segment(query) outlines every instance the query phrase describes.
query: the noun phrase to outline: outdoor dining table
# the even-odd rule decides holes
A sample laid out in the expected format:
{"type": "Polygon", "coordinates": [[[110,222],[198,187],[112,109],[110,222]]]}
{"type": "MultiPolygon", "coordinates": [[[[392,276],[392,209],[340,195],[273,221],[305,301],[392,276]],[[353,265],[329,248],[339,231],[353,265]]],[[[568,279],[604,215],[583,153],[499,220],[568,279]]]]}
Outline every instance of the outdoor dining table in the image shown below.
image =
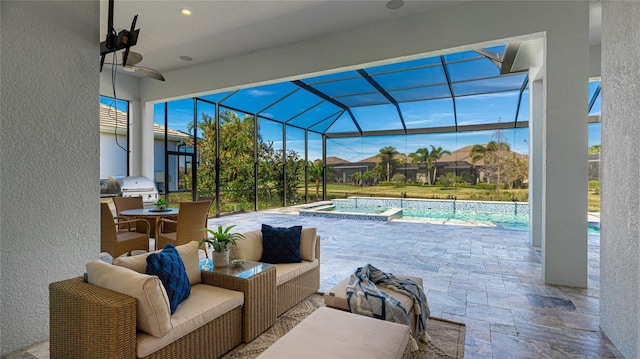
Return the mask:
{"type": "Polygon", "coordinates": [[[167,208],[163,210],[158,210],[154,208],[145,208],[141,209],[134,209],[124,210],[120,212],[120,215],[128,217],[137,218],[142,218],[148,220],[151,226],[150,231],[150,237],[155,238],[156,222],[158,218],[165,218],[167,217],[175,219],[179,212],[179,208],[167,208]]]}

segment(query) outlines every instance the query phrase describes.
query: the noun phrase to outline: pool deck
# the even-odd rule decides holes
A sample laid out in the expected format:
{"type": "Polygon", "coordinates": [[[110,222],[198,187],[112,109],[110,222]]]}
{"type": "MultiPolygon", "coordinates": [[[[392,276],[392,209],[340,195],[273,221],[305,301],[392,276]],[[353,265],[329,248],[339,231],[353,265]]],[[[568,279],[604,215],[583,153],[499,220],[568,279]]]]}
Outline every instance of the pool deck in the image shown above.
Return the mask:
{"type": "MultiPolygon", "coordinates": [[[[588,239],[588,289],[545,285],[541,279],[541,256],[539,250],[528,245],[528,232],[488,227],[448,225],[409,222],[396,220],[385,222],[298,216],[296,206],[278,209],[244,213],[209,219],[210,226],[235,224],[238,231],[258,229],[262,223],[286,227],[296,225],[316,227],[321,238],[321,281],[320,292],[324,292],[355,271],[357,267],[369,263],[384,271],[399,274],[404,273],[422,277],[432,315],[467,324],[465,358],[504,358],[577,357],[622,358],[619,352],[599,329],[599,235],[590,235],[588,239]]],[[[599,214],[589,216],[589,221],[599,222],[599,214]]]]}

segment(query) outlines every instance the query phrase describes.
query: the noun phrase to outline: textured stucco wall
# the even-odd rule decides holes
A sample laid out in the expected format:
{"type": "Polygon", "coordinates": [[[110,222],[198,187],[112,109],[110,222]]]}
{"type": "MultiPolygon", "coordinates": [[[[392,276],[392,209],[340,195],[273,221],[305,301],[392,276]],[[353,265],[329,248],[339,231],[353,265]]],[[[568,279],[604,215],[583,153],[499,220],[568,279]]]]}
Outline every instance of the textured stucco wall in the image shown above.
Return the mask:
{"type": "Polygon", "coordinates": [[[99,168],[98,56],[99,40],[99,1],[0,1],[0,12],[0,127],[0,224],[1,294],[0,355],[49,337],[48,283],[83,274],[85,263],[99,256],[98,188],[99,168]]]}
{"type": "Polygon", "coordinates": [[[629,1],[604,1],[602,12],[603,31],[602,36],[602,157],[601,254],[600,319],[601,327],[626,358],[636,358],[640,355],[639,318],[638,306],[640,299],[639,274],[640,210],[640,83],[640,3],[629,1]]]}

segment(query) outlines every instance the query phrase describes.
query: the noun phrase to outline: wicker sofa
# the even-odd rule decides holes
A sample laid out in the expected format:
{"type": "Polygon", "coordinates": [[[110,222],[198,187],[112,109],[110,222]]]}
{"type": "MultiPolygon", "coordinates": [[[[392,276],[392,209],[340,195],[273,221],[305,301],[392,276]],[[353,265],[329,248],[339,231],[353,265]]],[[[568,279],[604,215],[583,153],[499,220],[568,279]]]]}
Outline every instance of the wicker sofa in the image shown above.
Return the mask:
{"type": "Polygon", "coordinates": [[[144,292],[141,297],[123,294],[140,282],[119,280],[122,273],[143,278],[147,254],[116,259],[112,265],[96,261],[87,264],[88,282],[79,277],[50,284],[50,358],[218,358],[239,344],[242,338],[242,307],[244,303],[243,293],[212,286],[212,273],[200,272],[198,260],[198,242],[176,247],[185,265],[191,288],[191,295],[179,305],[174,314],[165,313],[169,318],[170,322],[161,333],[150,334],[148,328],[141,329],[142,322],[153,327],[151,332],[162,326],[162,315],[156,316],[155,310],[140,306],[146,300],[162,300],[162,295],[153,291],[153,279],[144,279],[144,292]],[[90,283],[99,280],[100,272],[107,273],[111,286],[117,287],[118,291],[104,288],[90,283]]]}
{"type": "MultiPolygon", "coordinates": [[[[279,316],[319,290],[320,284],[320,237],[317,233],[317,228],[302,228],[300,243],[300,254],[303,262],[297,263],[287,263],[275,264],[276,270],[276,294],[277,316],[279,316]]],[[[259,262],[263,255],[262,231],[258,229],[243,233],[245,239],[237,241],[237,246],[231,248],[230,258],[235,259],[242,259],[259,262]]]]}

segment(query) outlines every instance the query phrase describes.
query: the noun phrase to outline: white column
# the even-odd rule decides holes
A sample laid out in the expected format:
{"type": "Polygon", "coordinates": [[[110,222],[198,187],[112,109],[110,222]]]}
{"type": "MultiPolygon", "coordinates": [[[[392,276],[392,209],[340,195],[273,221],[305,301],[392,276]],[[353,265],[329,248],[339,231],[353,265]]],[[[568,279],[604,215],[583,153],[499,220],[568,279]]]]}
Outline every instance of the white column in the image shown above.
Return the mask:
{"type": "Polygon", "coordinates": [[[542,80],[535,80],[530,82],[529,93],[529,151],[530,155],[529,160],[529,206],[530,210],[529,215],[529,236],[531,245],[535,247],[542,247],[543,225],[542,201],[543,177],[543,142],[544,100],[543,85],[542,80]]]}
{"type": "Polygon", "coordinates": [[[150,102],[145,102],[141,116],[141,122],[143,127],[142,136],[140,140],[142,147],[142,156],[140,166],[141,175],[148,177],[155,181],[154,164],[154,150],[155,152],[154,143],[154,104],[150,102]]]}
{"type": "Polygon", "coordinates": [[[542,272],[544,283],[580,287],[587,287],[587,190],[588,178],[587,155],[587,118],[589,65],[588,22],[588,5],[575,8],[575,15],[565,19],[566,31],[550,33],[545,37],[545,75],[543,83],[543,91],[546,101],[542,132],[543,160],[542,207],[542,251],[543,263],[542,272]]]}

